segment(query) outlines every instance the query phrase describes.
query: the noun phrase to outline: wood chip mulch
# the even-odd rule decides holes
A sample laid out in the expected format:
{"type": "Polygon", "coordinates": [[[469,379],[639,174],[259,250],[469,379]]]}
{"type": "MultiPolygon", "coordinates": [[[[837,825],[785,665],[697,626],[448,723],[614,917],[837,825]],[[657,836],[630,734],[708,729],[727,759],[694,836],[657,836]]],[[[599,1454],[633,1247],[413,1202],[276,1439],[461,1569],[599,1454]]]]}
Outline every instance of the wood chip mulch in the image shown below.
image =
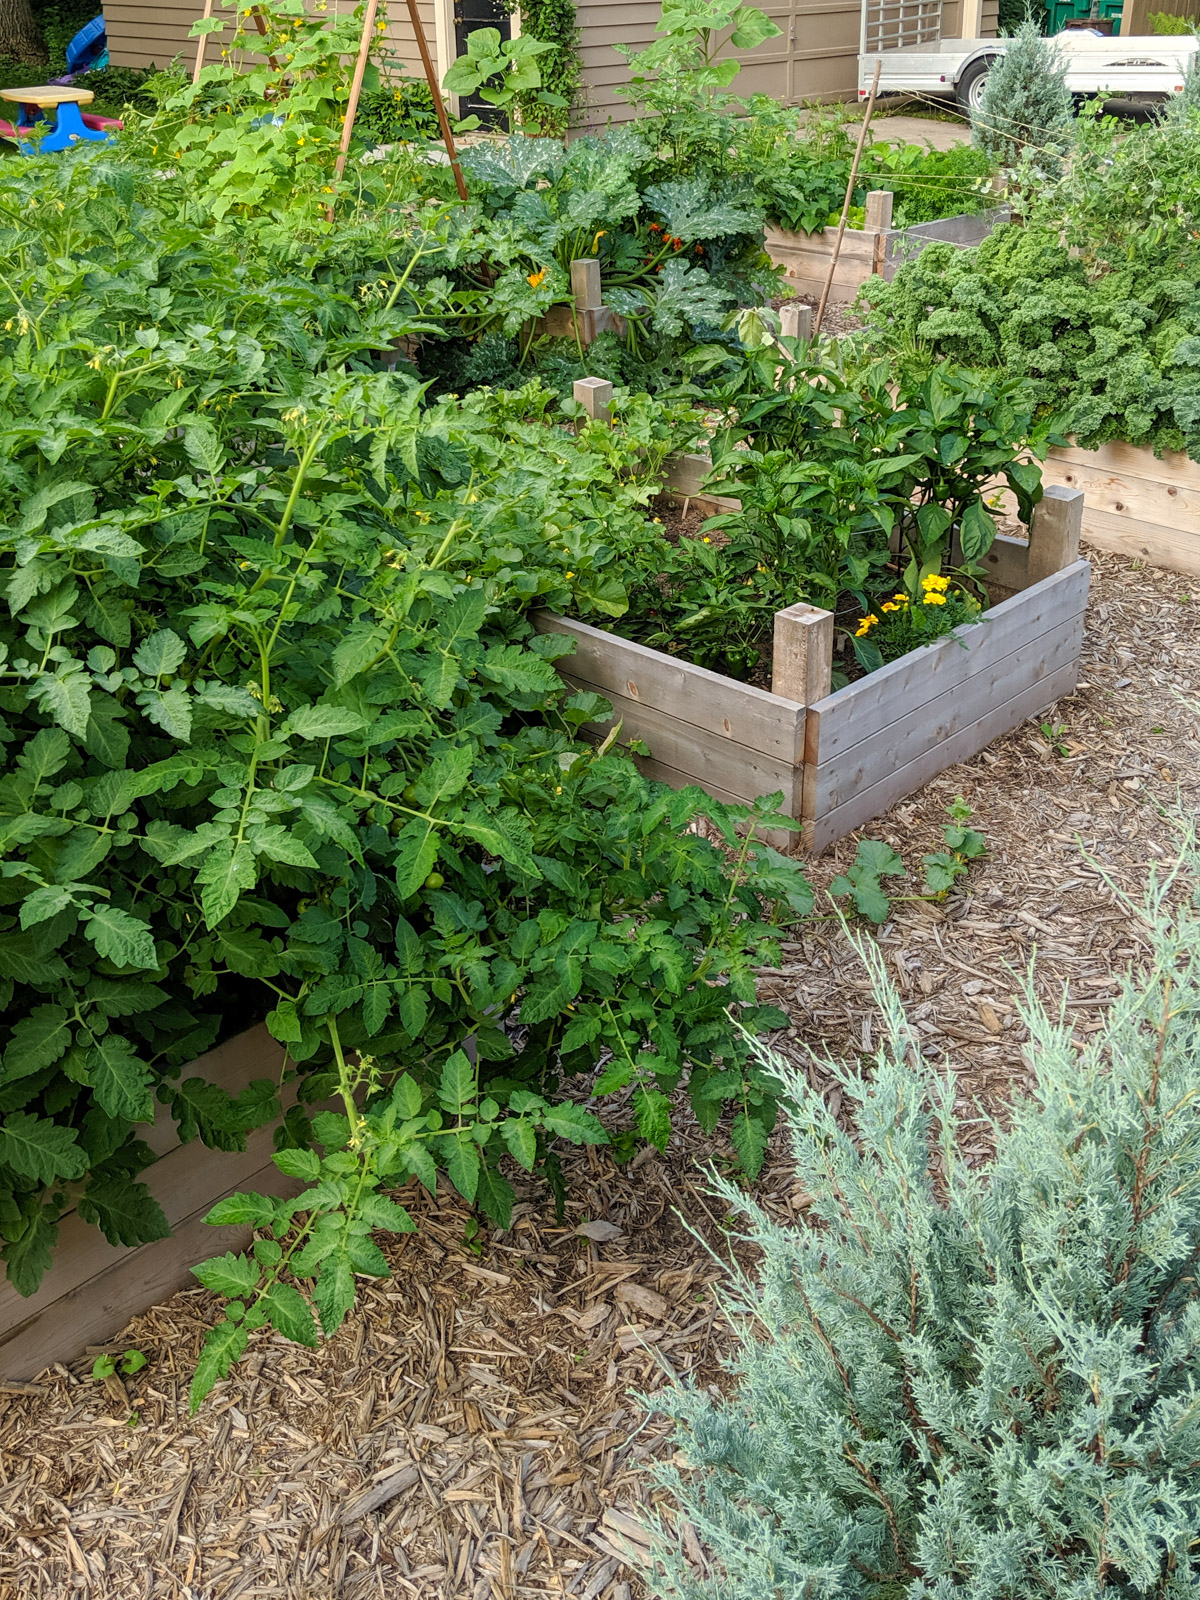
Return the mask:
{"type": "MultiPolygon", "coordinates": [[[[1178,818],[1200,816],[1200,581],[1088,548],[1093,574],[1078,692],[935,780],[811,864],[813,885],[823,888],[853,860],[858,838],[883,838],[917,871],[898,883],[898,895],[916,891],[922,854],[940,849],[945,807],[961,793],[972,808],[972,825],[988,835],[988,858],[972,869],[969,890],[937,905],[918,900],[899,904],[877,936],[929,1060],[958,1074],[965,1104],[977,1100],[993,1113],[1030,1082],[1017,1001],[1036,949],[1035,991],[1052,1008],[1064,1003],[1076,1039],[1094,1033],[1123,973],[1138,962],[1146,935],[1105,883],[1106,876],[1140,903],[1151,870],[1161,874],[1177,854],[1178,818]]],[[[833,923],[802,928],[778,972],[763,975],[761,989],[791,1014],[795,1027],[777,1045],[800,1062],[810,1044],[840,1058],[871,1049],[874,1019],[861,963],[833,923]]]]}
{"type": "MultiPolygon", "coordinates": [[[[422,1230],[387,1245],[395,1277],[360,1283],[360,1303],[341,1332],[317,1352],[260,1333],[250,1355],[194,1419],[187,1416],[186,1385],[215,1305],[204,1290],[185,1291],[133,1323],[112,1349],[141,1349],[149,1364],[132,1378],[91,1381],[92,1355],[0,1394],[0,1600],[523,1600],[530,1596],[636,1600],[639,1509],[652,1497],[645,1466],[674,1445],[637,1399],[674,1371],[714,1384],[727,1337],[713,1292],[731,1243],[696,1163],[722,1151],[682,1115],[667,1153],[644,1152],[621,1170],[596,1150],[570,1153],[568,1209],[560,1226],[542,1190],[526,1185],[508,1233],[471,1235],[469,1214],[453,1194],[414,1202],[422,1230]]],[[[940,905],[900,902],[878,936],[931,1060],[958,1073],[964,1101],[998,1109],[1029,1080],[1015,998],[1035,947],[1037,991],[1065,1008],[1079,1039],[1096,1030],[1118,975],[1139,959],[1143,938],[1100,874],[1139,894],[1148,870],[1171,860],[1176,837],[1169,809],[1200,810],[1200,604],[1185,578],[1089,551],[1096,564],[1082,685],[1046,722],[1027,724],[901,804],[863,834],[888,840],[912,863],[939,845],[943,806],[962,792],[990,844],[966,891],[940,905]]],[[[835,921],[800,928],[761,987],[787,1010],[794,1025],[774,1042],[806,1067],[805,1045],[851,1055],[871,1050],[878,1030],[862,970],[835,921]]],[[[758,1192],[775,1215],[796,1214],[783,1139],[775,1139],[758,1192]]],[[[819,889],[854,856],[853,838],[810,866],[819,889]]],[[[984,1129],[971,1155],[988,1154],[984,1129]]]]}

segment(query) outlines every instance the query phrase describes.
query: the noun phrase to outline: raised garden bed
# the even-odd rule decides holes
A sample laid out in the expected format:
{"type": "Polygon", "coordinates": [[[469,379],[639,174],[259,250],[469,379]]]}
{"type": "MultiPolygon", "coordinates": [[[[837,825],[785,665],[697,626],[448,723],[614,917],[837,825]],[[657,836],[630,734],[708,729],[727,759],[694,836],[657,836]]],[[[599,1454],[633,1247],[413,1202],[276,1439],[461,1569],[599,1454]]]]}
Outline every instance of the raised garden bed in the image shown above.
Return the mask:
{"type": "MultiPolygon", "coordinates": [[[[834,300],[853,299],[862,285],[875,274],[889,281],[901,265],[932,243],[941,242],[967,249],[981,242],[998,224],[1009,221],[1010,209],[1001,206],[981,213],[965,213],[899,230],[891,226],[893,196],[890,191],[873,191],[867,196],[865,228],[844,230],[831,290],[834,300]]],[[[773,263],[784,268],[788,282],[802,293],[819,296],[825,286],[836,237],[835,227],[811,234],[767,226],[765,247],[773,263]]]]}
{"type": "Polygon", "coordinates": [[[1045,481],[1085,492],[1083,532],[1098,547],[1141,559],[1150,564],[1193,575],[1200,575],[1200,465],[1181,453],[1166,453],[1159,459],[1150,449],[1113,441],[1094,451],[1074,447],[1054,449],[1043,468],[1045,481]]]}
{"type": "MultiPolygon", "coordinates": [[[[141,1134],[158,1159],[140,1175],[163,1208],[173,1231],[169,1237],[136,1247],[114,1247],[73,1209],[61,1217],[54,1261],[33,1297],[23,1298],[8,1281],[0,1278],[0,1380],[26,1380],[54,1361],[74,1360],[87,1345],[107,1342],[133,1317],[187,1284],[194,1286],[190,1266],[212,1254],[244,1248],[250,1229],[208,1227],[202,1218],[220,1198],[240,1190],[290,1195],[301,1187],[271,1164],[274,1124],[251,1132],[244,1152],[225,1153],[194,1140],[182,1145],[174,1121],[162,1107],[156,1121],[141,1134]]],[[[228,1040],[183,1069],[183,1077],[199,1076],[236,1095],[257,1077],[278,1079],[284,1050],[260,1025],[228,1040]]]]}
{"type": "MultiPolygon", "coordinates": [[[[1074,689],[1078,677],[1090,568],[1078,555],[1084,496],[1076,489],[1052,485],[1037,509],[1030,543],[1000,535],[986,558],[992,607],[982,619],[834,692],[831,687],[833,615],[802,603],[776,615],[772,690],[757,688],[594,627],[543,611],[535,619],[540,630],[564,632],[576,640],[576,652],[558,664],[571,685],[600,694],[612,704],[623,742],[643,740],[652,753],[640,760],[645,772],[678,788],[693,783],[724,802],[744,802],[782,790],[784,811],[803,824],[799,848],[818,852],[1074,689]]],[[[698,458],[688,458],[674,475],[679,493],[693,493],[703,470],[698,458]]],[[[606,737],[612,724],[592,724],[591,734],[606,737]]]]}

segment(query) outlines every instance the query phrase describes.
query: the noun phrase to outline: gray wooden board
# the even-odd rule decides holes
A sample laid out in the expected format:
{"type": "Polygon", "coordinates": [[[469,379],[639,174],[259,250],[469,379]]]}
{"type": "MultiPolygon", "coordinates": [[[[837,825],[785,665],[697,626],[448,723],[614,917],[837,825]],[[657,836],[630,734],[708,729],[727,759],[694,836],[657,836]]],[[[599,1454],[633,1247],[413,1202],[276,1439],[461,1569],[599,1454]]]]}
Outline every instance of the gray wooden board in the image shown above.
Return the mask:
{"type": "MultiPolygon", "coordinates": [[[[664,710],[658,705],[633,700],[580,677],[563,664],[565,679],[576,689],[602,694],[613,704],[615,719],[621,721],[620,742],[626,744],[633,739],[643,740],[649,747],[655,762],[681,776],[682,783],[691,783],[746,804],[760,795],[783,791],[783,808],[788,813],[796,800],[797,759],[783,760],[766,756],[664,710]]],[[[592,735],[602,738],[612,729],[612,722],[591,724],[592,735]]],[[[802,746],[802,713],[797,745],[802,746]]]]}
{"type": "MultiPolygon", "coordinates": [[[[0,1376],[18,1376],[13,1363],[24,1364],[42,1347],[28,1330],[64,1325],[66,1340],[76,1339],[77,1349],[89,1342],[90,1334],[77,1334],[68,1307],[88,1304],[78,1293],[87,1286],[104,1284],[103,1297],[109,1298],[108,1273],[124,1272],[124,1262],[137,1257],[157,1284],[162,1271],[176,1271],[172,1289],[187,1280],[186,1268],[204,1254],[218,1253],[229,1246],[204,1243],[178,1270],[152,1264],[174,1261],[178,1226],[194,1213],[202,1216],[221,1195],[257,1183],[273,1147],[273,1124],[251,1133],[245,1152],[221,1152],[194,1141],[181,1145],[174,1122],[164,1108],[144,1136],[160,1156],[140,1176],[160,1203],[175,1233],[170,1238],[138,1247],[113,1246],[73,1208],[61,1217],[53,1264],[33,1296],[23,1298],[7,1280],[0,1281],[0,1376]]],[[[200,1076],[235,1093],[259,1076],[278,1079],[283,1058],[282,1047],[259,1025],[231,1039],[184,1067],[181,1077],[200,1076]]],[[[156,1300],[157,1293],[131,1306],[113,1328],[156,1300]]],[[[275,1167],[266,1165],[266,1181],[286,1183],[275,1167]]],[[[285,1106],[295,1095],[291,1085],[283,1096],[285,1106]]],[[[273,1193],[297,1192],[276,1185],[273,1193]]],[[[219,1230],[209,1230],[214,1241],[219,1230]]]]}
{"type": "Polygon", "coordinates": [[[213,1255],[244,1248],[250,1237],[249,1228],[217,1228],[206,1225],[202,1219],[214,1203],[226,1195],[243,1189],[292,1196],[302,1187],[270,1165],[249,1168],[236,1182],[214,1188],[191,1214],[179,1220],[169,1238],[128,1250],[113,1249],[100,1237],[107,1259],[89,1278],[54,1300],[27,1313],[25,1320],[0,1336],[0,1380],[27,1381],[53,1362],[76,1359],[89,1344],[107,1343],[134,1317],[184,1287],[197,1287],[190,1267],[213,1255]]]}
{"type": "Polygon", "coordinates": [[[912,707],[910,711],[829,760],[822,755],[815,770],[815,779],[806,789],[806,805],[817,818],[837,809],[893,772],[912,763],[930,749],[944,743],[983,717],[997,704],[1079,662],[1085,616],[1082,611],[1046,632],[1025,636],[1011,652],[986,669],[943,689],[941,693],[912,707]]]}
{"type": "Polygon", "coordinates": [[[805,847],[817,853],[858,827],[885,813],[894,803],[917,790],[947,768],[971,757],[1003,734],[1072,691],[1078,679],[1078,664],[1076,660],[989,710],[983,717],[922,754],[917,760],[899,768],[837,809],[815,819],[805,829],[805,847]]]}
{"type": "Polygon", "coordinates": [[[986,585],[991,595],[993,587],[1015,592],[1025,588],[1029,584],[1028,572],[1030,547],[1029,542],[998,534],[990,549],[984,556],[981,563],[987,570],[986,585]]]}
{"type": "Polygon", "coordinates": [[[781,764],[798,764],[803,749],[805,708],[799,704],[582,623],[541,610],[532,619],[540,632],[561,632],[576,640],[576,651],[557,663],[564,676],[585,682],[607,697],[614,695],[663,710],[680,721],[781,764]]]}
{"type": "Polygon", "coordinates": [[[823,764],[881,730],[885,730],[915,707],[991,668],[1025,638],[1047,633],[1085,610],[1091,568],[1081,560],[993,608],[980,623],[967,625],[952,635],[918,649],[836,692],[810,709],[807,720],[806,761],[823,764]],[[959,636],[967,636],[967,649],[959,643],[959,636]]]}

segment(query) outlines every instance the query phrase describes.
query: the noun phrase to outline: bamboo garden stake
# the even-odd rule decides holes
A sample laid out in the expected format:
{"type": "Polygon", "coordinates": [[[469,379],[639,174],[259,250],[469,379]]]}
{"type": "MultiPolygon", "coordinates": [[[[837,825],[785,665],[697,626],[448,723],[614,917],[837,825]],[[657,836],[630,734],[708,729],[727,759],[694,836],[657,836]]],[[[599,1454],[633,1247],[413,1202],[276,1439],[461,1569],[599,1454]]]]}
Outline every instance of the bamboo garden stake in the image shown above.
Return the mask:
{"type": "Polygon", "coordinates": [[[468,194],[459,162],[444,103],[430,55],[427,40],[419,14],[416,0],[407,0],[407,6],[427,80],[437,114],[443,140],[454,176],[459,196],[464,204],[468,202],[468,194]]]}
{"type": "Polygon", "coordinates": [[[870,124],[877,93],[882,61],[877,59],[871,89],[869,95],[853,161],[828,272],[813,327],[813,338],[818,336],[831,289],[845,231],[858,169],[870,124]]]}

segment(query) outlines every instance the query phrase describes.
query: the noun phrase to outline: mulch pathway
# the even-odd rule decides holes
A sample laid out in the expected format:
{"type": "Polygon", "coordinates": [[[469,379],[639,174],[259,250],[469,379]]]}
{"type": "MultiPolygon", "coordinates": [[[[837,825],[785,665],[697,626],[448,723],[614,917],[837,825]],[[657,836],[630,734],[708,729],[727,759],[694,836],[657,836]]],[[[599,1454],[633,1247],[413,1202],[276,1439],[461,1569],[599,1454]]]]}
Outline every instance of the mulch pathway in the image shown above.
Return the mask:
{"type": "MultiPolygon", "coordinates": [[[[132,1324],[114,1349],[140,1348],[149,1364],[132,1379],[90,1380],[91,1357],[47,1371],[28,1392],[5,1392],[0,1451],[0,1600],[281,1600],[510,1600],[567,1594],[578,1600],[631,1600],[643,1592],[628,1555],[638,1542],[636,1515],[654,1493],[645,1467],[674,1443],[639,1400],[671,1371],[714,1384],[728,1335],[713,1292],[732,1244],[696,1161],[722,1155],[682,1114],[667,1152],[643,1152],[621,1170],[599,1151],[570,1152],[568,1209],[560,1225],[541,1191],[526,1184],[509,1233],[472,1237],[467,1211],[452,1193],[415,1200],[421,1232],[387,1244],[395,1277],[361,1284],[358,1307],[334,1340],[312,1352],[267,1335],[195,1418],[187,1417],[186,1385],[214,1304],[204,1290],[185,1291],[132,1324]]],[[[863,830],[893,844],[911,864],[939,845],[943,807],[961,792],[990,844],[966,891],[939,905],[902,901],[877,936],[931,1061],[957,1073],[964,1101],[997,1111],[1029,1082],[1016,996],[1036,947],[1036,991],[1067,1014],[1079,1039],[1096,1030],[1118,976],[1139,958],[1142,936],[1104,878],[1138,894],[1149,869],[1169,863],[1177,841],[1170,809],[1200,810],[1200,604],[1184,578],[1091,552],[1096,568],[1081,689],[1058,705],[1048,730],[1028,723],[863,830]]],[[[845,1056],[873,1049],[874,1008],[860,965],[835,920],[801,927],[761,985],[793,1018],[774,1044],[821,1080],[806,1046],[845,1056]]],[[[797,1209],[782,1137],[775,1139],[757,1194],[777,1216],[797,1209]]],[[[853,838],[811,865],[818,888],[854,856],[853,838]]],[[[983,1126],[973,1155],[987,1157],[983,1126]]]]}

